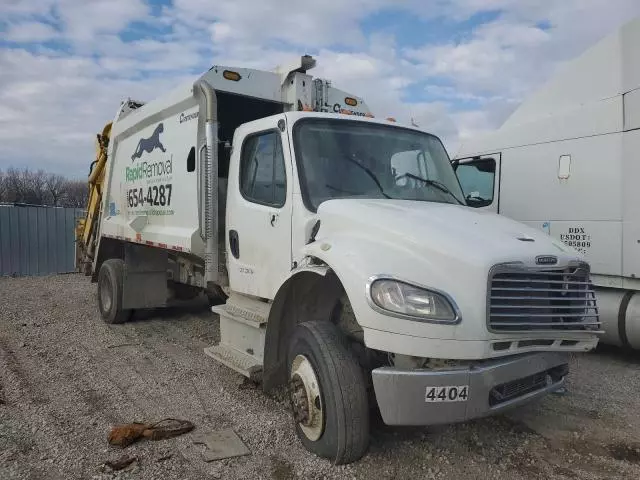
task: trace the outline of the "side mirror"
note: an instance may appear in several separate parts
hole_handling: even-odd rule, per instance
[[[494,173],[496,168],[496,164],[495,159],[491,158],[487,158],[474,162],[474,164],[479,171],[487,173]]]

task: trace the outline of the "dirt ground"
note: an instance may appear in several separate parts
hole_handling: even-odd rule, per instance
[[[370,453],[358,463],[337,467],[304,451],[295,436],[286,403],[244,382],[241,377],[203,354],[203,348],[218,341],[218,320],[199,302],[187,308],[137,313],[130,324],[108,326],[99,318],[95,302],[95,285],[81,274],[38,278],[0,279],[0,479],[233,479],[356,478],[529,479],[639,479],[640,471],[640,355],[624,355],[613,349],[573,357],[567,394],[552,395],[539,402],[506,415],[462,424],[435,428],[392,428],[379,424],[372,426]],[[134,421],[153,422],[167,417],[186,419],[197,425],[193,432],[163,441],[142,441],[124,449],[107,445],[107,436],[111,425]],[[252,451],[248,456],[208,463],[201,459],[205,446],[192,443],[196,434],[232,427]],[[138,457],[127,469],[115,473],[103,463],[125,455]]]

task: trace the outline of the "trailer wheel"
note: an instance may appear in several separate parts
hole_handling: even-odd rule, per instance
[[[98,299],[99,309],[103,320],[107,323],[114,324],[123,323],[130,319],[133,310],[126,310],[122,309],[123,278],[124,272],[124,262],[120,259],[109,259],[104,262],[99,270],[98,283]]]
[[[367,450],[369,442],[369,413],[365,382],[363,372],[355,357],[349,349],[345,338],[332,323],[314,321],[297,325],[290,342],[288,361],[289,394],[295,423],[296,433],[307,450],[322,457],[330,459],[336,464],[344,464],[353,462],[361,458]]]

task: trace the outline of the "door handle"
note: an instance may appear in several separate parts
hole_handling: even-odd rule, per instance
[[[230,248],[231,252],[234,257],[234,258],[239,259],[240,252],[239,251],[239,239],[238,232],[235,230],[230,230],[229,233],[229,240]]]
[[[277,221],[278,217],[277,214],[272,213],[271,215],[270,213],[270,225],[274,228]]]

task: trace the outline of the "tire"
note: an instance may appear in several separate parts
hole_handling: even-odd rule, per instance
[[[113,324],[123,323],[129,320],[132,314],[133,310],[123,310],[122,305],[124,262],[120,259],[108,259],[101,266],[98,277],[98,303],[101,316],[106,323]]]
[[[317,455],[331,460],[336,464],[346,464],[359,460],[367,451],[369,444],[369,413],[366,386],[363,371],[353,354],[349,349],[346,339],[332,323],[314,321],[297,325],[289,343],[288,360],[288,375],[291,406],[293,411],[296,433],[307,450]],[[314,382],[317,378],[320,406],[316,400],[309,401],[309,396],[314,397],[314,393],[303,387],[301,395],[301,385],[304,372],[308,367],[305,362],[310,363],[314,375],[308,383],[315,386]],[[309,417],[317,418],[321,417],[321,421],[310,422]],[[312,408],[312,402],[316,407],[312,415],[308,413]]]

